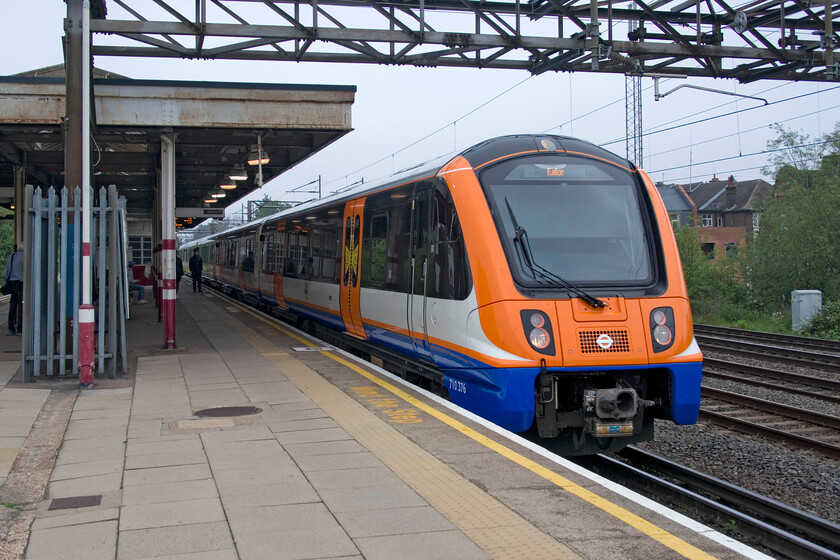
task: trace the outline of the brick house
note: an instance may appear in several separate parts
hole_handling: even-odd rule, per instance
[[[694,225],[699,226],[703,249],[710,258],[725,258],[727,252],[736,247],[746,248],[747,235],[753,235],[759,231],[761,201],[774,189],[772,185],[761,179],[736,181],[731,175],[728,180],[721,180],[716,177],[709,181],[684,185],[657,185],[674,226]]]

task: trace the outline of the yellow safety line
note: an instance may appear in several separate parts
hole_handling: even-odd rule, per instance
[[[322,354],[351,369],[376,384],[398,396],[414,406],[461,432],[468,437],[514,462],[613,516],[685,557],[694,560],[717,560],[713,556],[622,507],[617,505],[499,443],[473,430],[466,425],[412,396],[396,386],[376,376],[357,365],[329,351],[323,351]],[[305,345],[313,347],[318,345],[236,303],[244,311]]]

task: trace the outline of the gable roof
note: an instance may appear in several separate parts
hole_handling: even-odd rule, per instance
[[[699,211],[720,212],[730,212],[753,211],[758,210],[761,202],[773,189],[772,185],[761,179],[752,179],[743,181],[733,181],[732,186],[734,190],[734,204],[731,196],[727,195],[727,189],[729,182],[725,180],[714,180],[692,185],[684,189],[697,206]]]

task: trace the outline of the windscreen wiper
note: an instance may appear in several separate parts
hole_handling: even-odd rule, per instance
[[[506,197],[505,202],[513,224],[515,237],[514,244],[518,243],[525,266],[529,269],[534,276],[538,276],[557,286],[563,287],[576,295],[581,299],[594,308],[603,308],[607,306],[606,302],[587,293],[558,275],[536,263],[535,261],[526,229],[518,224],[513,211]]]

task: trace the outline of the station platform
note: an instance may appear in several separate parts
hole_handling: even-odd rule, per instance
[[[77,378],[37,377],[35,383],[19,383],[19,337],[0,337],[0,537],[0,558],[53,559],[377,559],[481,559],[485,558],[574,559],[767,558],[755,550],[591,474],[440,399],[420,393],[397,378],[213,292],[192,293],[185,280],[177,303],[177,350],[161,350],[161,329],[154,304],[133,306],[128,328],[132,370],[114,380],[97,378],[92,389],[79,390]]]

